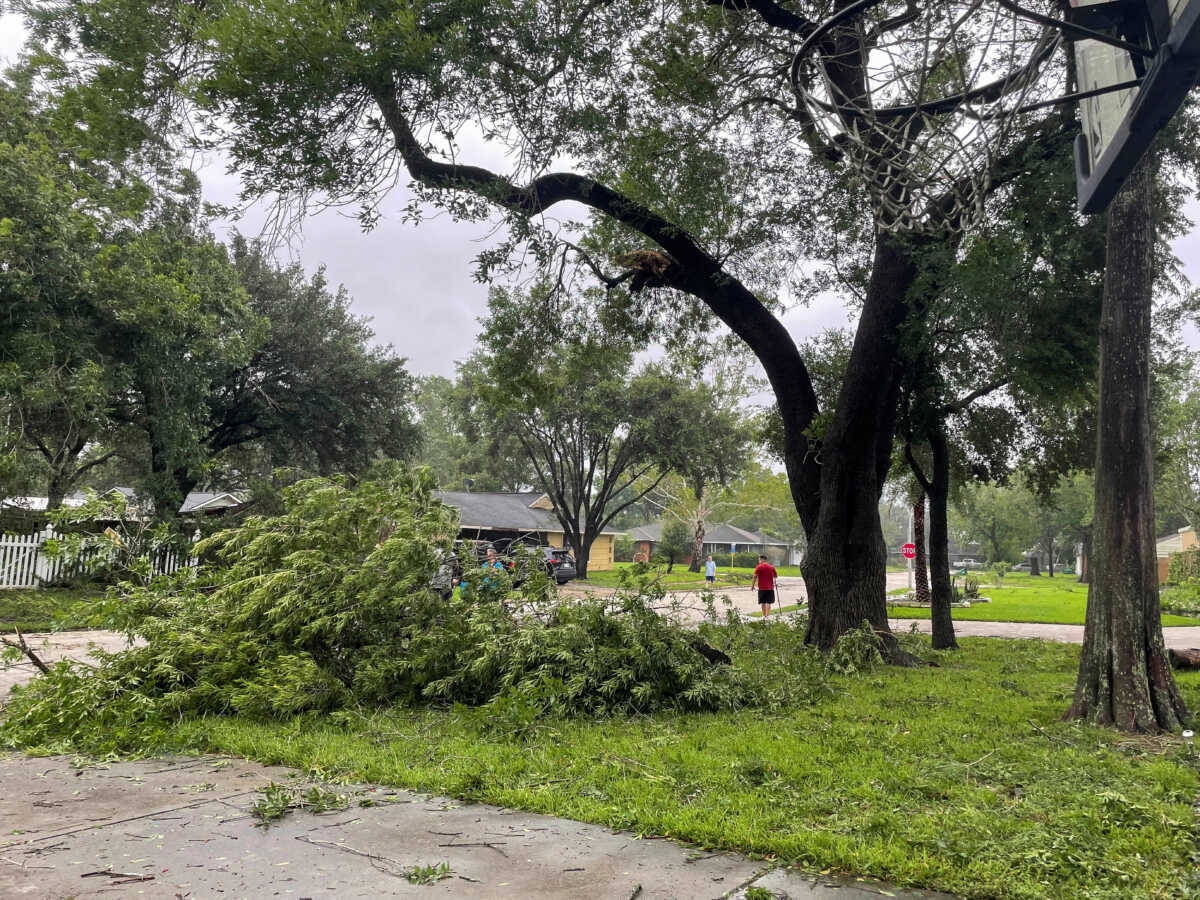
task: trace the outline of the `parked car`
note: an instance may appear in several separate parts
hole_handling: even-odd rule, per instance
[[[574,560],[570,552],[564,549],[551,547],[542,547],[541,551],[545,562],[548,575],[561,585],[575,578],[577,574]]]

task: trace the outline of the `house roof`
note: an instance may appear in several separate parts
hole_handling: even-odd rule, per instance
[[[1174,553],[1182,552],[1182,537],[1180,532],[1174,532],[1156,540],[1156,553],[1158,557],[1166,557]]]
[[[178,511],[181,514],[225,508],[241,505],[245,500],[234,493],[217,491],[193,491],[188,494]],[[48,505],[48,498],[44,496],[15,496],[0,499],[0,506],[38,512],[46,511]],[[102,496],[116,492],[124,495],[131,506],[139,503],[139,499],[134,489],[126,486],[115,486],[105,491],[97,492]],[[75,508],[82,506],[86,501],[86,495],[82,492],[75,492],[64,497],[62,502],[64,507]]]
[[[544,492],[479,492],[439,491],[434,495],[444,503],[459,510],[461,527],[524,532],[562,532],[562,526],[552,510]],[[599,533],[614,533],[606,529]]]
[[[704,543],[711,544],[762,545],[773,546],[791,546],[787,541],[727,524],[713,524],[705,527]],[[662,522],[658,521],[630,529],[628,533],[632,540],[656,542],[661,541]]]
[[[188,494],[179,510],[180,514],[228,508],[238,506],[244,502],[243,498],[233,493],[217,491],[210,492],[200,491],[193,491]]]

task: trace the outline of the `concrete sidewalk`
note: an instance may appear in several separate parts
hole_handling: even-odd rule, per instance
[[[706,852],[661,839],[647,839],[573,821],[372,786],[321,786],[325,790],[346,795],[346,809],[318,814],[294,811],[267,829],[258,825],[250,810],[271,781],[305,789],[313,785],[293,770],[216,757],[155,759],[88,766],[66,757],[32,758],[0,757],[0,896],[8,900],[56,900],[92,898],[312,898],[426,897],[633,900],[743,898],[753,885],[794,900],[878,900],[883,896],[928,900],[946,895],[906,891],[868,881],[819,878],[732,853]],[[413,867],[448,864],[448,876],[431,884],[412,884],[405,876]]]
[[[1035,623],[1017,623],[993,621],[954,620],[954,630],[957,637],[976,636],[1022,639],[1036,639],[1079,644],[1083,642],[1084,626]],[[1163,626],[1164,644],[1169,648],[1200,648],[1200,626]],[[931,632],[931,622],[927,619],[888,619],[892,630],[899,633],[908,632],[915,622],[920,632],[927,634]]]

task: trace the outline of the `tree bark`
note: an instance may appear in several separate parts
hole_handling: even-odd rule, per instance
[[[933,459],[933,477],[928,489],[930,510],[929,559],[932,586],[931,607],[932,646],[936,649],[958,649],[953,623],[948,530],[948,503],[950,470],[948,445],[944,430],[939,422],[929,435]]]
[[[704,498],[704,484],[700,483],[694,488],[697,502],[692,550],[688,568],[689,572],[696,573],[700,571],[703,559],[703,543],[706,531],[705,523],[706,511],[706,506]]]
[[[925,527],[925,494],[923,490],[913,505],[912,511],[913,519],[913,531],[915,547],[914,570],[915,598],[917,602],[928,604],[931,600],[929,577],[929,562],[926,550]]]
[[[575,540],[572,549],[575,556],[576,578],[586,580],[590,555],[591,542],[586,543],[581,540]]]
[[[917,660],[901,650],[888,624],[886,602],[886,548],[877,507],[891,457],[899,391],[898,334],[907,312],[907,291],[916,279],[917,266],[910,252],[896,239],[881,231],[876,234],[874,266],[834,417],[820,445],[820,506],[801,567],[811,610],[805,641],[828,651],[843,633],[868,622],[881,640],[884,658],[895,664],[914,665]]]
[[[1158,593],[1149,405],[1151,310],[1153,285],[1155,164],[1152,150],[1136,167],[1110,207],[1107,229],[1106,264],[1100,335],[1100,383],[1093,550],[1084,639],[1074,699],[1064,718],[1083,719],[1129,732],[1152,733],[1178,730],[1188,715],[1164,649]]]
[[[698,516],[696,520],[693,541],[691,557],[689,567],[689,572],[697,573],[700,571],[703,559],[703,544],[706,531],[704,517]]]
[[[47,511],[57,510],[61,507],[68,487],[72,479],[69,474],[54,466],[51,471],[47,489]]]
[[[1078,582],[1083,583],[1090,584],[1091,580],[1090,573],[1090,560],[1092,553],[1093,530],[1091,525],[1083,527],[1081,533],[1081,542],[1082,550],[1078,566],[1079,570]]]

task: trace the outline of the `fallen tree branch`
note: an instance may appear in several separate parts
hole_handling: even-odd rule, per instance
[[[0,642],[7,646],[19,649],[42,674],[50,674],[50,669],[34,652],[27,644],[19,628],[14,628],[18,640],[17,644],[5,638],[0,638]]]

